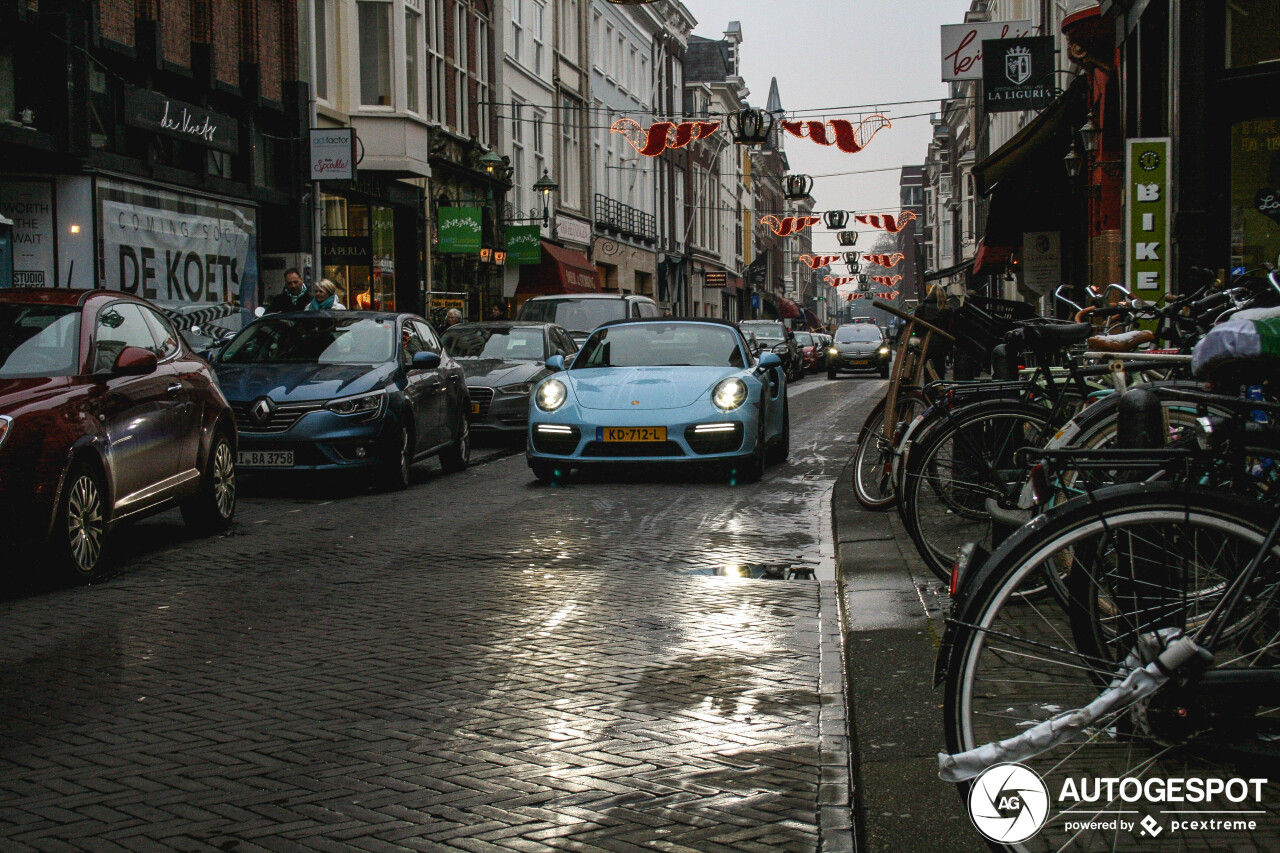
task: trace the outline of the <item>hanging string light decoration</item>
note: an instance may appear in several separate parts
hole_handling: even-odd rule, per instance
[[[803,174],[785,175],[783,182],[783,195],[788,200],[802,200],[810,196],[813,184],[813,177]]]
[[[839,244],[844,247],[851,247],[857,244],[858,231],[847,230],[837,233],[837,239]]]
[[[824,215],[824,222],[827,228],[833,230],[839,230],[845,228],[849,217],[848,211],[838,210],[827,211]]]
[[[902,281],[903,277],[901,274],[892,276],[882,275],[871,276],[871,280],[879,284],[890,287],[896,286],[898,281]]]
[[[865,260],[871,263],[888,268],[893,268],[906,256],[900,252],[896,252],[891,254],[868,254],[864,256]]]
[[[820,145],[833,146],[846,153],[858,153],[866,147],[880,130],[893,127],[888,118],[879,114],[873,114],[863,119],[857,124],[845,119],[838,119],[825,122],[812,120],[802,121],[780,121],[782,128],[792,135],[799,138],[809,138]]]
[[[610,129],[611,134],[616,133],[621,134],[637,153],[647,157],[655,157],[670,149],[682,148],[694,141],[705,139],[717,131],[721,122],[707,122],[697,121],[676,123],[668,121],[656,122],[646,130],[634,119],[624,118],[614,122]]]
[[[865,295],[862,293],[851,293],[846,295],[846,301],[852,301],[858,299],[862,299]]]
[[[854,217],[857,222],[892,233],[897,233],[905,228],[908,223],[918,218],[914,211],[903,211],[896,217],[892,214],[859,214]]]
[[[759,222],[770,228],[775,235],[782,237],[789,236],[817,224],[820,220],[818,217],[812,216],[785,217],[780,219],[772,213],[763,217]]]
[[[856,283],[856,276],[832,276],[828,275],[823,280],[832,287],[837,287],[845,286]]]
[[[837,255],[818,255],[803,254],[798,257],[800,262],[805,264],[809,269],[814,270],[824,267],[836,262],[841,258]]]
[[[739,145],[758,146],[769,142],[773,134],[775,126],[775,117],[761,109],[755,108],[748,108],[729,115],[727,121],[734,143]]]

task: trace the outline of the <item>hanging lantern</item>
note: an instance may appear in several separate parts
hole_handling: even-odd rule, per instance
[[[826,227],[832,230],[838,230],[843,229],[846,225],[849,217],[848,211],[838,210],[827,211],[824,215],[824,219]]]
[[[858,261],[853,261],[848,263],[849,272],[852,274],[859,274],[861,270],[861,265]]]
[[[860,253],[855,251],[844,253],[843,258],[845,262],[851,265],[859,262],[860,258]]]
[[[735,144],[756,146],[765,144],[769,141],[773,133],[775,120],[773,115],[757,108],[747,108],[732,114],[728,118],[728,124]]]
[[[868,274],[860,274],[856,276],[858,291],[864,293],[869,290],[868,283]]]
[[[858,232],[845,230],[847,231],[842,231],[837,234],[837,240],[841,246],[850,247],[856,245],[858,234]]]
[[[788,200],[801,200],[810,196],[814,179],[806,174],[786,175],[783,182],[784,197]]]

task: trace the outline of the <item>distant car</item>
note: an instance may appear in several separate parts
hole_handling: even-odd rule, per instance
[[[527,458],[535,476],[544,482],[569,473],[572,468],[607,463],[721,462],[733,478],[748,481],[759,479],[767,462],[784,460],[790,452],[786,386],[779,356],[767,351],[756,361],[739,329],[724,320],[660,319],[613,321],[595,331],[567,369],[541,381],[534,391],[530,412]],[[560,368],[561,356],[553,356],[547,367]]]
[[[492,321],[481,323],[465,323],[456,325],[447,330],[443,338],[444,348],[464,370],[470,399],[469,419],[474,430],[522,434],[527,430],[530,394],[533,386],[550,374],[544,362],[554,354],[568,359],[579,349],[566,330],[558,325],[520,321]]]
[[[835,379],[839,372],[849,370],[877,370],[882,377],[888,377],[892,358],[892,354],[888,339],[879,327],[871,323],[850,323],[837,328],[832,345],[828,348],[827,379]]]
[[[107,574],[108,533],[117,525],[178,504],[188,525],[202,534],[224,529],[233,517],[236,502],[235,457],[237,438],[232,414],[207,363],[195,356],[166,317],[145,301],[113,290],[0,290],[0,522],[7,542],[47,542],[55,566],[80,583],[100,579]]]
[[[795,335],[797,345],[801,348],[803,368],[807,372],[817,372],[823,364],[825,354],[822,350],[815,335],[809,332],[797,331]]]
[[[336,471],[367,471],[389,490],[408,486],[412,463],[436,455],[446,472],[465,469],[470,457],[469,403],[463,369],[442,350],[439,340],[423,318],[410,314],[343,310],[267,314],[251,323],[220,351],[213,363],[223,390],[230,401],[240,433],[239,464],[242,469]]]
[[[782,359],[787,379],[792,382],[804,376],[802,351],[796,341],[793,333],[782,322],[774,320],[746,320],[738,323],[740,329],[752,331],[763,348],[773,352]]]
[[[661,312],[657,304],[649,297],[635,294],[587,293],[589,294],[547,295],[534,297],[521,304],[516,320],[556,324],[568,330],[576,343],[581,346],[593,330],[606,322],[619,319],[660,317]]]

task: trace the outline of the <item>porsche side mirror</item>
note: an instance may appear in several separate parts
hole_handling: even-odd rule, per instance
[[[781,358],[775,352],[766,352],[761,355],[759,359],[759,369],[763,371],[776,368],[781,367],[783,363]]]
[[[559,372],[565,370],[565,359],[563,355],[557,354],[548,358],[545,363],[546,368],[554,372]]]

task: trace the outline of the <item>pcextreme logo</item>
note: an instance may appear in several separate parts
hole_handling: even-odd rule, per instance
[[[1042,827],[1048,817],[1050,804],[1048,789],[1041,777],[1034,771],[1020,764],[1002,764],[989,768],[976,778],[969,792],[968,806],[972,822],[983,836],[998,843],[1018,843],[1035,835]]]

